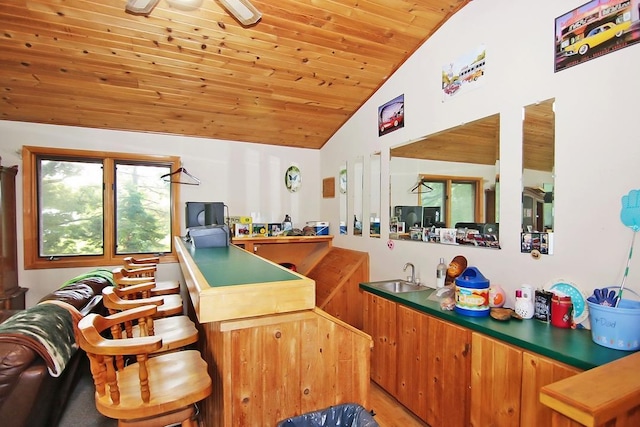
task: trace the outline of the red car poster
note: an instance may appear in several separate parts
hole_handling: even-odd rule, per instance
[[[384,104],[378,108],[378,132],[379,136],[384,135],[400,128],[404,127],[404,94],[403,94]]]

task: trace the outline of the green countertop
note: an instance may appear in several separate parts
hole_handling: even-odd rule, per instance
[[[435,290],[431,289],[405,293],[393,293],[382,290],[364,283],[360,283],[360,288],[371,293],[425,313],[495,338],[505,342],[584,370],[590,369],[613,361],[631,354],[632,352],[610,349],[594,343],[591,337],[591,331],[584,329],[562,329],[534,319],[520,320],[497,321],[488,316],[482,317],[465,316],[453,311],[442,310],[435,299],[429,298]]]
[[[299,277],[288,271],[273,265],[233,245],[226,247],[194,248],[191,244],[184,244],[201,273],[205,278],[209,287],[234,286],[244,284],[275,282],[291,280],[299,280]]]
[[[233,245],[225,247],[196,248],[180,237],[175,236],[176,250],[185,282],[192,305],[200,323],[216,322],[277,314],[295,311],[313,309],[315,305],[315,281]]]

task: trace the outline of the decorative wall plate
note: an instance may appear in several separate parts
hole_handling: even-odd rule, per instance
[[[295,166],[290,166],[285,173],[285,186],[290,192],[294,192],[298,191],[301,185],[301,173],[299,168]]]
[[[575,284],[565,280],[559,279],[551,282],[545,289],[554,293],[571,297],[573,308],[574,323],[578,324],[588,319],[588,308],[586,302],[586,296],[583,291],[578,288]]]

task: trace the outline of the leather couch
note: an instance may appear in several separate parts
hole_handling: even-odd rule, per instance
[[[17,343],[0,341],[0,424],[6,427],[27,427],[54,426],[58,424],[67,402],[79,377],[83,359],[87,359],[81,349],[77,349],[59,376],[52,376],[44,359],[30,347]],[[83,316],[91,312],[106,314],[102,302],[102,288],[112,285],[107,278],[100,276],[86,277],[74,283],[68,284],[41,299],[39,303],[53,303],[65,307],[76,316]],[[9,317],[19,312],[12,310],[0,310],[0,323],[4,323]]]

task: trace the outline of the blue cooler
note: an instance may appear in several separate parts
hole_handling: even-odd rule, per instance
[[[490,315],[490,304],[489,291],[490,285],[489,280],[484,277],[476,267],[467,267],[459,277],[455,279],[455,312],[463,315],[480,317]]]
[[[329,222],[323,221],[310,221],[305,224],[308,226],[314,228],[316,235],[329,235]]]

